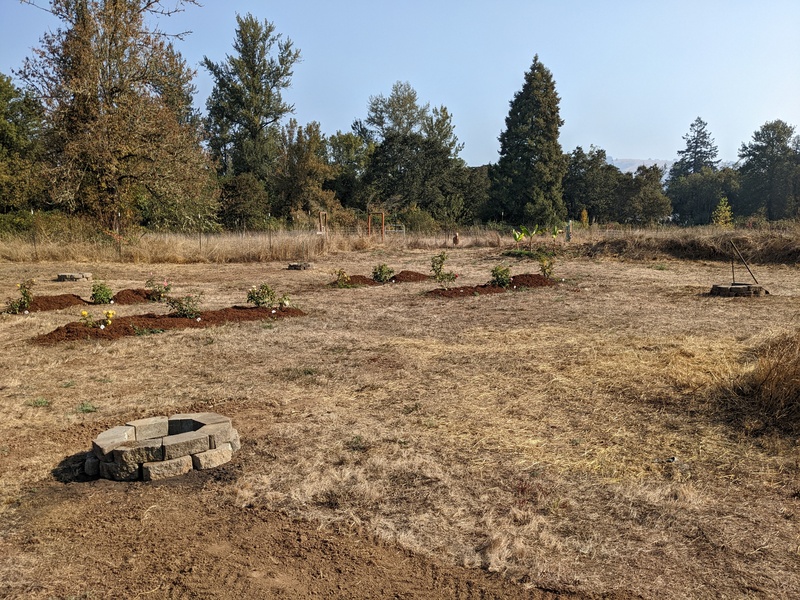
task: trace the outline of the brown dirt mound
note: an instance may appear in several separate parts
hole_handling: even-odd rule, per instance
[[[66,341],[96,339],[105,340],[113,340],[128,336],[162,332],[166,330],[189,328],[205,328],[229,323],[300,316],[305,316],[304,312],[296,308],[288,307],[276,309],[252,307],[235,306],[218,310],[202,311],[198,319],[166,315],[149,314],[127,316],[114,319],[111,325],[102,329],[98,327],[89,327],[79,322],[71,322],[49,333],[40,335],[34,338],[34,342],[47,345]]]
[[[417,272],[404,270],[392,277],[388,283],[402,283],[423,282],[431,279],[430,276]],[[383,285],[370,277],[362,275],[349,275],[349,281],[351,286],[368,286]],[[336,288],[337,282],[333,282],[329,285]]]
[[[146,289],[125,289],[114,295],[113,300],[115,304],[124,305],[129,305],[143,303],[151,301],[150,291]]]
[[[49,311],[58,310],[75,306],[88,305],[91,303],[74,294],[61,294],[50,296],[35,296],[32,300],[28,308],[29,312]]]
[[[431,276],[419,272],[403,270],[392,277],[391,282],[398,283],[405,283],[422,282],[430,280]]]
[[[92,302],[85,300],[74,294],[58,294],[60,295],[42,296],[35,296],[31,302],[28,311],[35,312],[59,310],[76,306],[93,305]],[[113,300],[114,304],[123,305],[129,305],[143,303],[151,301],[150,292],[145,289],[124,289],[113,296]]]
[[[512,277],[511,288],[505,288],[489,284],[485,284],[474,286],[464,286],[445,289],[443,288],[438,288],[427,292],[428,295],[448,298],[452,298],[501,293],[514,288],[530,288],[551,286],[555,285],[555,282],[538,274],[520,274]]]

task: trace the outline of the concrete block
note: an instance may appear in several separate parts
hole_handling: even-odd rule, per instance
[[[137,441],[146,439],[159,438],[169,435],[169,424],[167,416],[158,416],[156,417],[141,419],[126,423],[127,426],[135,427],[135,438]]]
[[[98,477],[100,472],[99,470],[100,460],[95,456],[93,452],[87,453],[84,465],[84,472],[87,476],[94,477]]]
[[[209,449],[209,436],[196,431],[167,436],[162,439],[164,452],[164,459],[168,460],[205,451]]]
[[[193,462],[191,456],[182,456],[174,459],[161,461],[144,463],[142,466],[142,477],[144,481],[155,481],[185,474],[193,470]]]
[[[133,464],[110,462],[99,462],[99,469],[100,475],[104,478],[119,481],[131,481],[139,479],[139,464]]]
[[[230,441],[232,448],[233,452],[240,450],[241,446],[240,438],[237,430],[233,429],[232,437]]]
[[[230,423],[215,423],[217,424],[206,425],[199,429],[197,433],[202,433],[209,436],[209,448],[214,449],[223,443],[230,442],[233,436],[234,429],[231,427]]]
[[[202,427],[202,426],[216,424],[231,424],[231,418],[212,412],[207,412],[205,413],[196,413],[192,414],[193,420]]]
[[[99,434],[92,443],[94,454],[102,461],[109,461],[113,460],[111,454],[114,449],[128,441],[135,439],[135,428],[128,426],[119,426],[107,430]]]
[[[114,462],[134,464],[163,460],[164,456],[162,442],[161,438],[127,442],[113,450]]]
[[[230,461],[232,457],[233,452],[230,444],[224,444],[218,448],[195,454],[191,456],[194,468],[200,470],[214,468]]]

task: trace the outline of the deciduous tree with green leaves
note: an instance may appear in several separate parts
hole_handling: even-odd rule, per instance
[[[492,206],[494,217],[518,223],[522,222],[549,226],[565,220],[567,213],[562,194],[562,181],[568,167],[559,142],[559,130],[564,121],[560,118],[559,107],[560,101],[551,72],[541,62],[536,55],[530,68],[525,74],[522,88],[511,101],[509,113],[505,121],[506,128],[500,135],[500,159],[491,171],[492,189]]]
[[[154,226],[191,227],[198,217],[214,212],[216,188],[209,162],[202,148],[200,133],[190,107],[194,74],[172,44],[172,38],[153,25],[153,19],[178,12],[196,0],[177,0],[167,3],[160,0],[51,0],[49,11],[64,23],[64,27],[43,35],[40,45],[18,74],[44,103],[47,144],[47,162],[52,201],[66,210],[90,214],[107,227],[120,221]]]

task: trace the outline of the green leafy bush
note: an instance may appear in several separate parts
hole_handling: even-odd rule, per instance
[[[492,278],[490,283],[494,286],[506,288],[511,285],[511,279],[510,268],[503,265],[496,265],[491,272]]]
[[[376,265],[373,269],[372,276],[373,280],[380,283],[386,283],[391,280],[391,279],[394,274],[394,270],[389,267],[385,264]]]
[[[148,296],[151,301],[158,302],[162,302],[172,289],[172,285],[165,279],[161,282],[154,279],[152,274],[145,283],[145,287],[148,291]]]
[[[173,315],[186,318],[199,318],[200,312],[199,306],[202,296],[202,291],[196,291],[196,292],[177,297],[166,297],[165,301],[172,311]]]
[[[257,307],[266,307],[289,306],[290,302],[289,297],[285,295],[278,298],[275,291],[266,283],[263,283],[259,286],[252,286],[248,292],[247,301],[253,304]]]
[[[92,285],[91,301],[95,304],[108,304],[112,302],[113,296],[112,290],[103,282],[97,282]]]
[[[444,271],[444,265],[447,259],[447,255],[446,251],[442,251],[439,255],[432,257],[431,262],[431,270],[436,281],[442,284],[446,287],[456,279],[458,275],[451,271],[448,272]]]
[[[32,287],[36,284],[34,279],[28,279],[17,284],[21,297],[17,299],[9,299],[7,302],[7,307],[6,312],[13,314],[17,314],[22,313],[28,310],[33,299]]]

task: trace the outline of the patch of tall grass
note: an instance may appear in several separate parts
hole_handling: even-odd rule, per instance
[[[733,418],[738,421],[747,433],[759,433],[767,428],[794,435],[800,434],[800,329],[794,333],[776,337],[755,350],[755,359],[751,367],[734,381],[727,396],[727,406]]]

